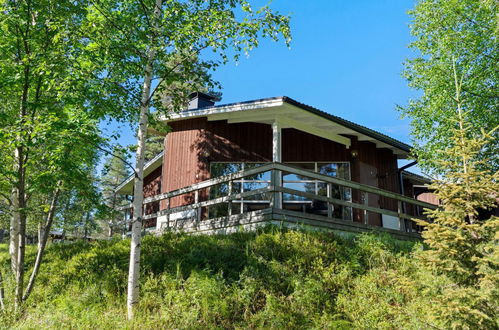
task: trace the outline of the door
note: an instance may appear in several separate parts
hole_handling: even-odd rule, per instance
[[[378,187],[378,177],[377,168],[371,165],[366,163],[360,162],[359,166],[360,172],[360,183],[372,186],[374,187]],[[375,194],[371,193],[361,192],[361,203],[373,207],[379,208],[380,205],[379,196]],[[377,226],[381,226],[381,218],[380,214],[366,211],[364,211],[362,217],[363,223]]]

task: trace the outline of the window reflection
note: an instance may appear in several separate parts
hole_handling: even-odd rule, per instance
[[[320,196],[328,196],[327,183],[319,180],[296,174],[283,172],[283,187]],[[297,168],[343,179],[350,180],[350,164],[346,162],[294,162],[285,164]],[[292,210],[301,210],[305,212],[323,215],[328,215],[327,203],[302,196],[283,193],[283,207]],[[270,197],[269,193],[260,193],[232,201],[232,214],[261,209],[269,207]],[[233,181],[232,193],[240,193],[268,187],[270,183],[271,173],[267,172],[257,174]],[[236,162],[232,163],[212,162],[209,167],[212,178],[258,167],[265,163],[250,163]],[[351,201],[352,197],[351,189],[332,184],[329,197],[340,200]],[[352,220],[352,208],[333,204],[332,211],[333,217],[346,220]],[[228,195],[228,183],[223,183],[210,188],[210,199]],[[210,215],[223,216],[228,214],[228,205],[219,205],[210,209]]]
[[[310,193],[322,196],[328,196],[327,187],[327,183],[321,181],[291,173],[283,173],[283,183],[284,187],[296,190],[303,192]],[[324,175],[350,180],[350,164],[347,162],[319,162],[315,163],[285,163],[288,165],[316,172]],[[305,206],[304,211],[315,214],[324,215],[328,214],[327,203],[322,201],[308,199],[302,196],[290,194],[283,194],[284,207],[290,209],[297,209],[292,204],[298,201],[304,202],[308,200],[309,204]],[[332,184],[331,187],[330,197],[338,200],[351,201],[351,189]],[[352,208],[340,205],[333,205],[332,212],[333,217],[346,220],[352,220]]]

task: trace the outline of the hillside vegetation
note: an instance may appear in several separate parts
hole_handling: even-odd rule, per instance
[[[7,312],[0,316],[0,328],[137,328],[144,329],[171,328],[388,328],[426,328],[429,321],[433,325],[443,325],[445,321],[434,319],[439,289],[447,284],[446,279],[422,270],[410,255],[422,249],[419,244],[394,240],[389,237],[372,234],[346,238],[330,233],[292,231],[268,228],[257,233],[239,233],[223,236],[189,236],[181,234],[168,234],[158,237],[146,236],[143,241],[141,289],[143,294],[134,322],[127,321],[125,301],[130,240],[99,241],[95,243],[77,242],[69,244],[53,244],[49,246],[36,288],[25,306],[24,315],[16,317],[7,305]],[[6,293],[11,295],[12,275],[8,270],[7,248],[4,244],[0,248],[0,260],[6,280]],[[35,255],[29,251],[27,263],[31,265]]]

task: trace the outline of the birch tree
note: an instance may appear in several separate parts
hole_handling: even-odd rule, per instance
[[[95,2],[91,12],[88,30],[95,37],[90,44],[95,54],[95,59],[105,61],[109,66],[98,75],[115,82],[117,94],[130,96],[127,109],[134,104],[137,110],[130,116],[138,121],[136,162],[134,186],[131,251],[127,303],[129,319],[133,317],[133,309],[139,298],[139,279],[141,228],[142,224],[143,178],[144,152],[150,113],[164,110],[157,96],[165,86],[175,82],[189,82],[196,73],[194,64],[211,70],[233,58],[237,60],[243,54],[258,46],[260,39],[268,37],[277,41],[281,36],[288,43],[290,39],[289,18],[274,12],[267,6],[254,10],[248,1],[240,0],[215,0],[211,1],[195,0],[183,1],[175,0],[153,1],[107,1]],[[202,58],[208,54],[210,58],[193,63],[192,56]],[[174,100],[179,95],[170,95]],[[184,70],[175,70],[182,66]]]
[[[105,109],[105,104],[97,111],[88,111],[92,103],[88,101],[96,88],[92,88],[94,65],[89,61],[85,61],[81,54],[88,39],[82,35],[81,24],[86,15],[86,3],[82,1],[47,0],[33,1],[4,1],[0,2],[0,87],[0,150],[2,161],[0,165],[0,196],[3,200],[3,205],[10,205],[10,249],[12,269],[15,276],[15,305],[18,310],[29,294],[32,284],[25,292],[24,281],[26,267],[24,262],[27,222],[45,206],[42,200],[47,200],[47,216],[44,226],[47,234],[57,207],[57,198],[60,188],[57,182],[66,182],[84,174],[79,166],[84,158],[95,156],[92,146],[99,143],[97,127],[98,121]],[[40,244],[39,261],[30,284],[33,283],[43,254],[44,244]]]
[[[415,147],[414,154],[422,168],[430,173],[441,173],[445,170],[438,161],[447,158],[444,151],[454,145],[453,132],[459,126],[454,95],[455,86],[453,65],[455,67],[462,83],[460,97],[463,102],[463,111],[467,113],[466,121],[470,126],[466,133],[468,138],[481,137],[481,128],[490,131],[499,124],[499,72],[497,63],[499,63],[499,3],[495,1],[473,0],[420,0],[410,13],[412,17],[411,32],[415,40],[410,45],[417,55],[407,61],[404,74],[411,87],[419,91],[418,97],[410,100],[408,106],[401,109],[403,115],[411,119],[411,133]],[[499,167],[498,151],[499,145],[499,133],[495,131],[492,140],[478,156],[488,157],[489,161],[481,166],[485,166],[491,171],[497,171]]]

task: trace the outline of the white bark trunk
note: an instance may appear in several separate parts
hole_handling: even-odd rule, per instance
[[[46,218],[45,225],[40,227],[41,234],[40,239],[38,243],[38,249],[33,271],[31,275],[24,294],[22,300],[25,301],[29,296],[33,288],[42,260],[50,231],[53,221],[57,205],[58,199],[60,193],[60,189],[61,188],[57,187],[53,195],[49,210]]]
[[[4,296],[5,296],[4,294],[3,277],[1,269],[0,272],[0,309],[2,312],[5,311]]]
[[[40,221],[38,225],[38,237],[37,240],[38,238],[37,246],[38,244],[38,249],[40,249],[42,239],[43,235],[43,225],[41,221]]]
[[[16,171],[18,175],[18,181],[13,191],[14,193],[14,214],[17,220],[18,230],[17,236],[18,238],[17,259],[15,277],[16,281],[15,294],[15,306],[16,312],[20,308],[22,301],[22,295],[24,288],[24,267],[26,234],[26,217],[25,210],[26,206],[25,185],[25,169],[23,147],[17,147],[15,152],[16,162]]]
[[[132,319],[134,315],[134,305],[138,302],[139,294],[139,282],[140,264],[142,217],[143,191],[143,175],[144,165],[145,143],[147,131],[149,108],[149,103],[153,73],[153,64],[156,54],[154,47],[154,38],[152,35],[150,47],[147,54],[148,58],[144,73],[144,81],[142,91],[137,144],[134,190],[132,227],[131,229],[132,233],[129,268],[127,299],[127,311],[128,319]],[[156,29],[157,23],[161,13],[162,0],[156,0],[156,6],[154,12],[153,29]]]
[[[12,212],[10,224],[10,232],[9,251],[11,259],[11,268],[13,273],[16,274],[17,272],[17,265],[19,249],[19,222],[20,214],[18,211],[19,208],[17,196],[17,188],[14,188],[12,194],[12,209],[11,207]]]

